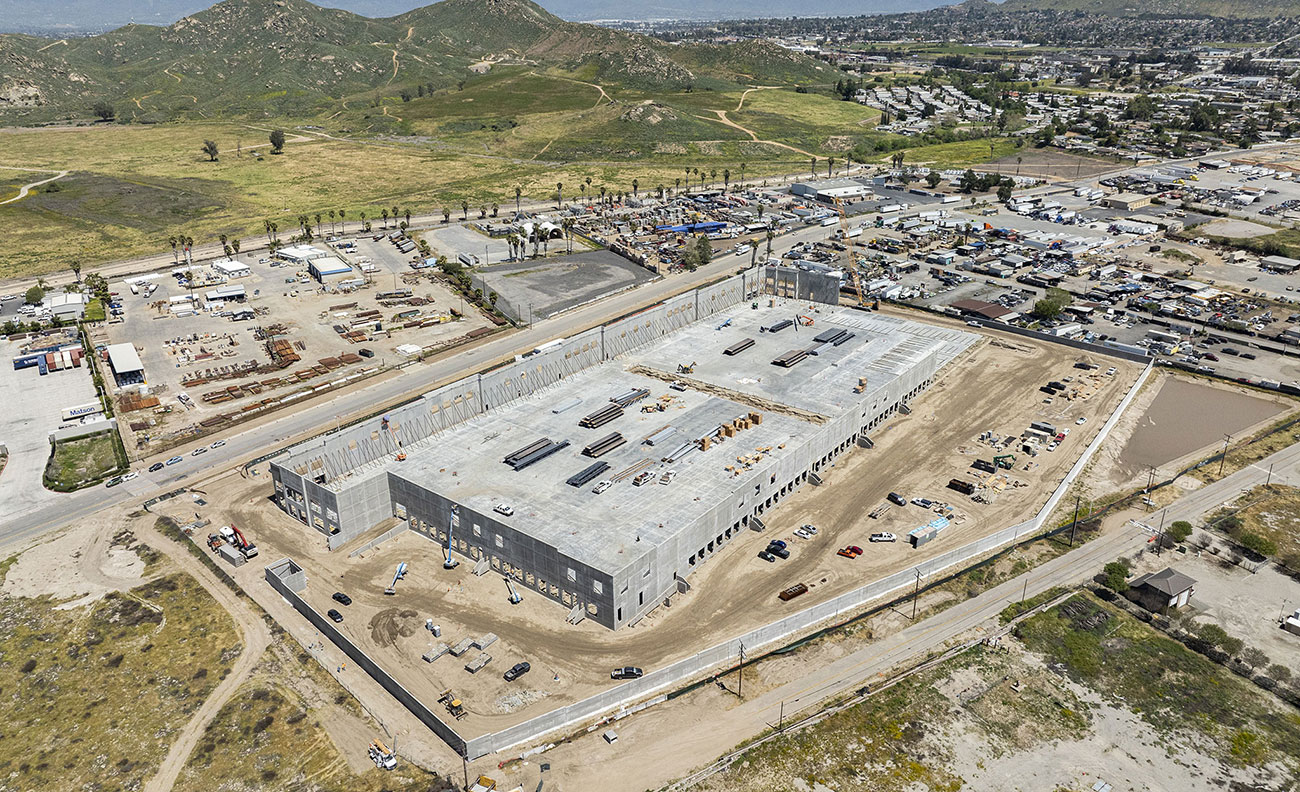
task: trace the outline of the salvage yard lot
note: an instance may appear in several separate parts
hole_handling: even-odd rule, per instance
[[[769,528],[763,535],[746,533],[722,549],[691,578],[692,588],[633,627],[614,634],[589,620],[575,627],[564,624],[565,608],[526,591],[522,605],[510,606],[500,577],[470,575],[465,562],[456,571],[442,571],[438,547],[414,533],[403,534],[354,559],[322,552],[320,538],[266,501],[267,479],[231,479],[208,491],[210,502],[224,505],[212,518],[246,528],[268,557],[290,556],[303,566],[310,582],[304,596],[320,612],[336,605],[329,598],[337,587],[355,600],[345,611],[341,629],[431,707],[442,690],[453,688],[471,714],[456,727],[469,735],[493,730],[610,687],[608,669],[630,663],[652,670],[720,639],[719,622],[735,634],[846,591],[1024,519],[1040,507],[1050,486],[1061,479],[1137,375],[1138,366],[1115,361],[1120,373],[1113,378],[1072,368],[1078,352],[1019,340],[986,343],[953,363],[939,382],[912,404],[912,415],[896,417],[873,436],[875,449],[856,449],[821,472],[828,484],[803,488],[763,516]],[[993,477],[970,470],[972,461],[996,453],[977,438],[986,429],[1002,436],[1020,433],[1031,420],[1050,420],[1074,430],[1059,449],[1030,458],[1020,455],[1013,468]],[[870,544],[868,534],[883,529],[902,535],[936,516],[918,506],[896,507],[879,520],[866,517],[891,490],[953,504],[953,524],[934,542],[917,551],[904,544]],[[499,637],[487,652],[494,658],[485,671],[472,675],[461,668],[468,659],[445,656],[429,665],[419,657],[437,642],[455,643],[491,632]],[[1036,388],[1047,380],[1074,377],[1081,387],[1079,399],[1056,398],[1048,405]],[[945,488],[950,477],[987,479],[983,504]],[[790,542],[791,559],[768,565],[753,554],[774,537]],[[267,593],[259,571],[248,566],[233,573],[255,597]],[[504,684],[500,673],[521,659],[532,663],[533,671],[516,683]],[[791,603],[778,603],[775,593],[802,580],[812,592]],[[409,562],[411,573],[397,585],[397,598],[381,595],[401,561]],[[834,552],[848,543],[870,548],[865,556],[851,561]],[[795,538],[791,532],[806,521],[822,528],[812,541]],[[434,640],[424,624],[432,615],[444,634]],[[1075,416],[1088,417],[1087,425],[1075,426]]]

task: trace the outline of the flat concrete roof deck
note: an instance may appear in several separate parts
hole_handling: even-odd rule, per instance
[[[648,349],[635,351],[626,357],[629,366],[638,365],[673,376],[678,364],[697,364],[692,374],[679,377],[829,418],[848,412],[870,394],[923,360],[932,350],[938,350],[940,367],[972,343],[975,337],[960,331],[850,309],[821,305],[809,312],[807,304],[779,300],[776,308],[751,309],[748,304],[736,306],[666,337]],[[771,361],[788,351],[818,346],[814,338],[827,331],[844,330],[854,334],[853,338],[785,369]],[[754,339],[754,345],[733,356],[724,355],[724,350],[745,338]],[[795,324],[773,334],[760,329],[783,319],[795,320]],[[860,377],[867,377],[867,389],[861,394],[853,392]],[[795,317],[807,315],[815,322],[810,326],[801,326]]]
[[[582,372],[537,395],[507,405],[409,448],[408,460],[384,465],[388,472],[494,518],[549,545],[568,556],[610,574],[617,572],[735,493],[742,482],[765,471],[786,449],[801,444],[813,426],[804,421],[764,411],[762,424],[744,430],[705,451],[693,450],[672,464],[659,461],[682,445],[752,411],[744,405],[697,391],[677,392],[664,382],[608,365]],[[628,407],[621,417],[592,430],[578,426],[579,419],[609,403],[609,398],[635,388],[650,389],[650,396]],[[506,455],[543,437],[571,445],[517,472],[502,461]],[[598,495],[591,491],[598,480],[611,478],[646,458],[655,480],[637,488],[630,477]],[[582,455],[583,446],[619,431],[627,443],[595,460]],[[610,469],[581,487],[569,486],[565,480],[597,461],[609,462]],[[771,448],[738,478],[725,467],[740,466],[736,457],[757,454],[759,448]],[[644,438],[667,425],[677,430],[655,447],[643,443]],[[664,412],[641,413],[641,407],[671,394]],[[511,506],[515,513],[507,518],[492,511],[499,503]],[[658,484],[659,476],[671,468],[677,475],[669,485]],[[581,398],[578,405],[556,415],[551,408]],[[467,530],[470,520],[461,516],[461,531]]]

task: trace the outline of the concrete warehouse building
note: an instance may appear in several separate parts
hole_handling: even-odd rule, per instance
[[[334,548],[391,517],[478,565],[507,576],[612,629],[632,623],[666,598],[689,587],[689,575],[741,531],[762,528],[761,516],[886,420],[929,385],[939,371],[977,339],[966,332],[837,307],[838,279],[769,266],[743,273],[612,324],[591,330],[514,364],[455,382],[387,415],[290,450],[271,464],[276,502],[288,514],[322,532]],[[432,546],[426,564],[440,563],[441,548]],[[593,488],[603,480],[615,482],[598,494]],[[825,302],[809,313],[812,299]]]

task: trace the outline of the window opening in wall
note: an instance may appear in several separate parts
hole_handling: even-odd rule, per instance
[[[568,581],[572,582],[576,582],[576,571],[572,568],[568,568],[566,573]]]
[[[593,581],[592,585],[594,594],[599,595],[603,594],[603,585],[601,581]]]

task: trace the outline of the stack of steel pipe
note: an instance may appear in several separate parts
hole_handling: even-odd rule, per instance
[[[787,368],[792,367],[807,358],[809,354],[808,350],[804,349],[795,349],[785,352],[770,362],[775,365]]]
[[[775,333],[785,329],[793,325],[794,324],[793,320],[785,319],[768,326],[759,328],[764,332]]]

